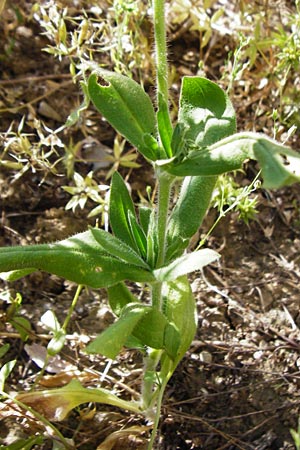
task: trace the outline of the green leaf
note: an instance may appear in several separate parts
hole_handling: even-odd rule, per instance
[[[168,247],[167,249],[166,260],[169,260],[175,256],[179,256],[187,246],[192,236],[197,232],[201,225],[204,217],[209,207],[212,195],[217,179],[217,177],[208,177],[194,176],[185,178],[181,187],[179,198],[170,216],[167,237]]]
[[[171,164],[165,169],[174,175],[181,176],[213,176],[236,170],[241,168],[244,162],[248,159],[253,159],[254,155],[252,150],[253,140],[245,138],[237,139],[234,137],[239,135],[234,135],[218,142],[218,143],[206,148],[191,151],[183,161],[179,163]]]
[[[141,227],[146,237],[148,232],[150,220],[153,209],[153,208],[146,206],[140,206],[139,209],[139,219]]]
[[[20,336],[23,342],[26,342],[29,336],[29,334],[32,328],[30,323],[26,318],[17,316],[14,316],[12,320],[10,321],[11,323],[14,327],[20,334]]]
[[[177,355],[180,343],[180,336],[176,328],[173,324],[168,323],[167,318],[159,310],[145,305],[145,313],[140,320],[139,320],[132,333],[133,337],[137,338],[142,344],[155,349],[165,349],[170,358],[175,359]],[[169,341],[172,336],[172,342]]]
[[[164,349],[165,347],[167,353],[172,360],[176,360],[178,356],[178,354],[180,347],[181,341],[181,337],[179,332],[176,326],[172,323],[167,323],[164,330]]]
[[[172,148],[172,153],[176,158],[176,156],[180,156],[185,149],[185,138],[188,127],[183,123],[177,123],[174,129],[172,136],[171,146]]]
[[[108,358],[115,359],[123,347],[129,343],[135,342],[140,346],[146,346],[157,349],[165,349],[172,359],[176,357],[178,352],[180,337],[176,329],[173,324],[169,324],[164,314],[152,307],[138,303],[130,303],[125,306],[121,313],[121,317],[112,325],[99,335],[96,338],[93,342],[88,345],[86,349],[88,353],[97,353],[102,354]],[[169,337],[172,332],[174,340],[171,344]]]
[[[262,170],[263,184],[265,188],[271,189],[292,184],[300,181],[300,154],[268,138],[259,135],[253,144],[253,149],[254,155],[258,162]]]
[[[157,114],[157,121],[159,134],[163,147],[165,151],[165,157],[172,157],[171,140],[173,131],[170,119],[168,110],[168,106],[164,100],[160,92],[158,95],[158,100],[159,108]]]
[[[150,282],[155,279],[151,272],[139,267],[128,264],[121,260],[108,255],[103,248],[95,239],[91,230],[90,230],[59,242],[51,244],[34,245],[25,247],[6,247],[0,249],[0,271],[4,272],[23,269],[32,268],[33,264],[36,270],[43,270],[80,284],[88,285],[95,288],[111,286],[124,280],[129,280],[139,282]]]
[[[185,139],[191,141],[195,146],[204,147],[210,145],[234,133],[236,129],[236,122],[234,109],[226,93],[215,83],[207,79],[199,77],[183,77],[180,98],[180,104],[178,116],[178,122],[183,124],[186,128]]]
[[[125,284],[122,282],[107,288],[109,304],[113,312],[118,316],[120,315],[122,310],[127,304],[132,303],[137,303],[138,301],[136,297],[131,293]]]
[[[242,167],[243,163],[249,159],[253,159],[258,161],[261,167],[265,188],[278,188],[285,185],[288,185],[300,180],[300,155],[296,152],[284,146],[261,134],[248,132],[250,133],[237,133],[214,144],[209,147],[190,152],[186,158],[181,162],[177,164],[173,162],[166,162],[165,169],[174,175],[181,176],[212,176],[239,169]]]
[[[0,275],[0,277],[2,280],[11,282],[19,279],[32,273],[37,269],[33,268],[27,268],[29,269],[14,270],[1,272]]]
[[[6,354],[10,347],[10,344],[6,343],[6,344],[1,345],[0,350],[0,358],[1,358]]]
[[[16,363],[16,360],[12,360],[3,365],[0,370],[0,393],[3,392],[4,392],[4,387],[6,379],[8,378]]]
[[[131,233],[133,237],[137,247],[140,253],[143,258],[146,258],[147,254],[147,242],[146,237],[142,229],[138,223],[135,215],[134,213],[133,215],[131,211],[128,211],[128,220],[130,227]]]
[[[151,268],[154,268],[156,264],[158,252],[157,231],[157,225],[155,209],[153,209],[151,213],[148,227],[147,236],[147,257],[146,259],[148,263]]]
[[[132,235],[131,229],[128,217],[129,210],[135,216],[135,208],[125,183],[123,179],[118,172],[115,172],[112,177],[111,187],[110,192],[109,215],[110,220],[110,224],[115,236],[124,242],[137,252],[138,250],[136,243]]]
[[[197,251],[183,255],[172,262],[168,265],[158,269],[154,270],[154,274],[157,280],[161,282],[176,280],[177,278],[197,270],[201,269],[205,266],[218,259],[220,255],[216,252],[210,249],[202,249]]]
[[[186,276],[182,276],[174,281],[163,284],[163,292],[162,290],[164,309],[164,313],[167,318],[168,322],[174,324],[180,336],[180,344],[177,350],[177,358],[174,360],[173,369],[175,369],[178,363],[182,358],[190,346],[196,332],[197,324],[196,304],[191,289],[190,284]],[[166,336],[165,340],[169,341],[172,336]],[[173,332],[171,330],[167,330],[167,334]]]
[[[37,411],[51,421],[63,421],[72,409],[84,403],[88,403],[90,402],[107,404],[128,410],[137,413],[141,412],[140,411],[138,404],[134,402],[127,401],[120,399],[109,391],[105,389],[99,388],[96,389],[84,388],[79,381],[74,379],[67,385],[61,388],[39,391],[37,390],[24,393],[18,394],[16,398],[23,403]]]
[[[9,445],[5,445],[5,446],[0,445],[0,450],[29,450],[33,448],[31,447],[41,444],[43,444],[44,439],[43,436],[38,436],[36,437],[34,436],[27,439],[19,439],[15,442]]]
[[[115,359],[119,353],[138,322],[145,313],[145,306],[138,304],[131,304],[123,309],[121,317],[113,324],[106,329],[106,330],[96,337],[96,339],[89,344],[85,350],[89,353],[94,353],[101,354],[111,359]]]
[[[105,231],[101,229],[96,228],[92,228],[91,231],[93,235],[96,240],[102,247],[108,253],[112,256],[118,258],[127,263],[138,267],[142,267],[149,270],[149,266],[147,264],[132,248],[116,237]]]
[[[116,130],[128,140],[133,145],[147,158],[156,161],[158,154],[145,144],[144,137],[145,134],[156,135],[156,121],[154,109],[150,98],[145,92],[140,85],[133,80],[123,75],[99,68],[89,77],[88,84],[88,90],[90,98],[98,110]]]

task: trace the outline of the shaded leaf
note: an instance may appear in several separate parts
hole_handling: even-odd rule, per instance
[[[101,354],[111,359],[115,359],[125,344],[127,339],[131,335],[134,328],[138,322],[145,313],[145,306],[138,304],[129,304],[130,308],[124,309],[120,318],[99,335],[87,346],[86,351],[89,353]]]
[[[23,342],[26,342],[29,336],[29,334],[32,328],[30,322],[26,318],[17,316],[14,316],[12,320],[10,321],[11,323],[14,327],[20,334],[20,336]]]
[[[16,398],[23,403],[37,411],[49,420],[56,421],[60,421],[64,419],[72,409],[84,403],[92,402],[108,404],[131,411],[138,413],[140,412],[138,405],[134,402],[126,401],[120,399],[109,391],[105,389],[95,388],[93,389],[85,388],[76,380],[72,380],[69,384],[61,388],[48,390],[34,391],[18,394]]]
[[[139,340],[142,344],[155,349],[165,349],[171,359],[175,359],[177,355],[180,342],[180,335],[174,325],[169,323],[166,317],[157,309],[146,306],[145,309],[145,313],[134,328],[132,335]],[[172,335],[172,343],[170,340]]]
[[[118,316],[120,315],[122,310],[127,304],[132,303],[137,303],[138,299],[131,293],[125,284],[122,282],[107,288],[109,304],[113,312]]]

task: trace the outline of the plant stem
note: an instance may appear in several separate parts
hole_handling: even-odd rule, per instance
[[[148,444],[147,450],[152,450],[155,440],[157,433],[160,418],[161,412],[161,407],[165,389],[169,380],[170,379],[166,377],[161,385],[159,389],[159,393],[157,398],[156,409],[155,417],[152,431],[150,440]]]
[[[171,157],[170,142],[170,135],[172,128],[168,105],[168,76],[167,53],[164,0],[153,0],[153,15],[156,56],[155,60],[157,81],[157,93],[158,113],[162,114],[161,118],[158,122],[159,134],[167,155]],[[161,358],[162,352],[149,349],[149,354],[144,360],[144,376],[142,392],[142,398],[144,407],[151,409],[156,401],[156,404],[153,428],[148,446],[148,450],[152,450],[158,428],[161,411],[161,406],[164,392],[168,379],[164,379],[159,387],[154,392],[154,386],[158,381],[155,377],[158,364]],[[156,268],[163,266],[165,262],[167,229],[170,195],[172,184],[174,178],[158,169],[156,173],[158,182],[158,195],[156,221],[157,233],[157,247],[158,251],[156,263]],[[152,285],[151,300],[152,307],[162,311],[162,289],[163,283],[157,282]],[[166,131],[169,136],[166,142],[163,136]],[[160,128],[160,121],[164,122],[161,130]]]
[[[165,21],[165,17],[164,0],[153,0],[153,10],[154,32],[156,51],[156,57],[155,61],[156,67],[157,82],[158,94],[161,94],[162,98],[167,105],[168,103],[168,76],[167,55],[166,32]],[[159,96],[158,99],[159,102]]]
[[[72,303],[68,311],[67,317],[66,317],[64,322],[62,326],[62,328],[66,333],[66,330],[72,315],[78,300],[82,289],[83,287],[83,285],[78,285],[76,292],[72,301]]]
[[[157,235],[158,253],[156,265],[157,268],[162,266],[165,262],[166,242],[167,228],[169,208],[170,196],[171,189],[174,178],[164,172],[158,173],[158,184],[159,182],[158,191],[157,216]]]
[[[158,174],[158,192],[157,215],[157,242],[158,252],[156,264],[156,268],[163,266],[165,261],[166,245],[166,236],[170,196],[171,189],[173,178],[167,174],[162,172],[163,173]],[[159,282],[152,285],[152,306],[160,310],[161,310],[162,306],[161,301],[161,293],[162,283]]]

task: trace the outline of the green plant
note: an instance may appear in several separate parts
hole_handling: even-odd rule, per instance
[[[222,217],[229,211],[234,211],[238,213],[238,218],[242,220],[247,224],[248,224],[250,220],[254,219],[258,211],[256,209],[258,203],[257,196],[251,197],[249,196],[260,186],[260,182],[257,176],[249,186],[241,187],[235,182],[232,176],[222,175],[218,178],[212,198],[212,205],[218,209],[219,216],[213,226],[214,228]]]
[[[184,77],[182,81],[177,124],[171,124],[169,110],[168,73],[163,0],[153,0],[154,30],[156,47],[157,99],[156,112],[150,98],[139,84],[126,76],[100,68],[94,63],[88,64],[91,71],[85,91],[96,108],[117,131],[123,136],[153,165],[158,185],[157,206],[141,206],[137,211],[123,179],[117,172],[113,174],[110,188],[109,217],[112,234],[101,229],[93,228],[57,243],[0,249],[0,270],[6,273],[6,279],[13,280],[37,270],[43,270],[93,288],[107,288],[109,303],[118,320],[87,346],[87,352],[101,354],[111,359],[115,359],[124,346],[139,348],[144,358],[144,368],[140,401],[123,400],[109,390],[84,388],[76,379],[63,388],[19,394],[16,399],[37,410],[40,406],[50,420],[62,420],[74,406],[91,401],[114,405],[142,415],[153,421],[153,429],[148,448],[153,449],[164,391],[169,380],[191,343],[196,331],[196,313],[195,302],[187,275],[216,260],[220,256],[213,250],[203,249],[190,253],[186,252],[190,240],[197,231],[209,206],[218,177],[224,173],[240,169],[246,160],[253,159],[259,162],[265,187],[276,188],[300,181],[300,155],[260,133],[236,133],[235,112],[228,97],[217,84],[201,77]],[[138,283],[142,290],[145,285],[150,287],[149,303],[141,303],[126,285],[126,281]],[[182,181],[179,196],[175,206],[171,208],[172,185],[179,177]]]
[[[10,324],[19,332],[21,339],[25,342],[28,338],[31,332],[31,324],[27,318],[23,317],[19,313],[20,308],[22,303],[22,296],[18,293],[13,297],[8,291],[4,291],[0,293],[0,299],[9,305],[6,310],[3,318],[1,319]]]
[[[300,418],[298,421],[298,425],[297,430],[293,429],[290,429],[290,432],[294,441],[296,450],[300,450]]]

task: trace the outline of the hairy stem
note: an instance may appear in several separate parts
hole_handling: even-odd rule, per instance
[[[172,185],[174,178],[169,176],[170,175],[162,171],[158,176],[159,185],[158,190],[157,219],[157,233],[158,253],[156,265],[157,268],[162,266],[165,262],[166,246],[166,240],[168,219],[170,198],[170,194]]]
[[[158,174],[158,180],[159,184],[158,191],[157,218],[157,241],[158,253],[157,257],[156,266],[158,268],[163,266],[165,261],[166,247],[166,241],[167,229],[169,206],[171,188],[173,179],[168,174],[161,172],[163,173]],[[161,298],[161,293],[162,283],[159,282],[152,285],[152,306],[160,310],[162,309]]]
[[[157,85],[158,91],[161,95],[166,104],[168,103],[168,74],[167,55],[167,51],[166,36],[164,0],[153,0],[153,7],[154,31],[156,51],[156,57],[155,64],[156,62]]]

